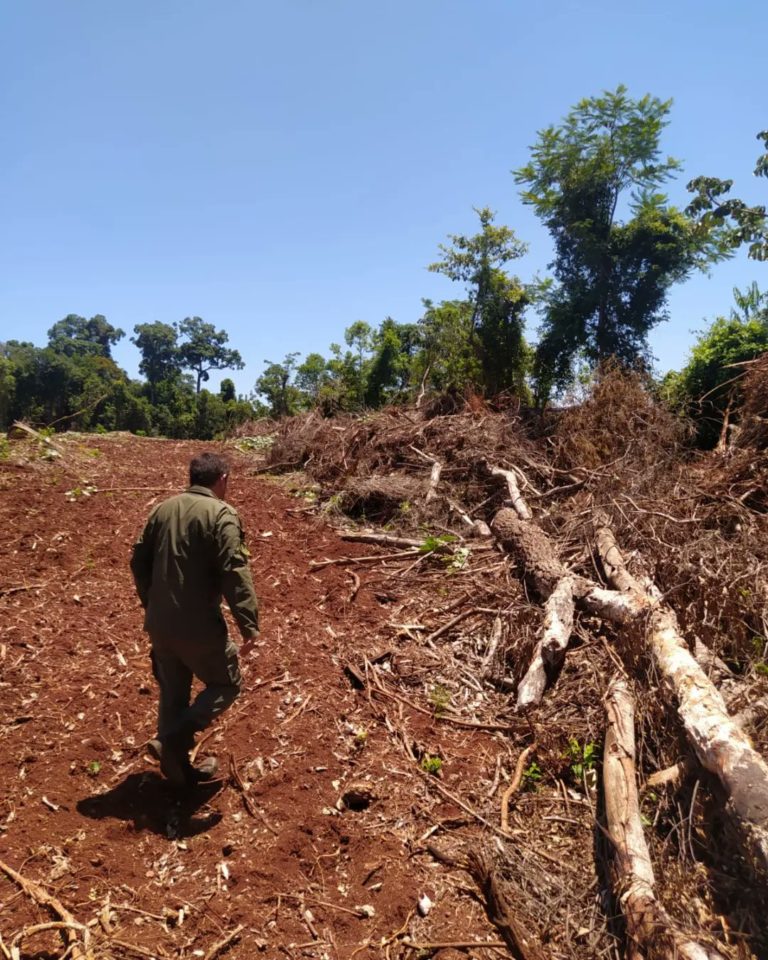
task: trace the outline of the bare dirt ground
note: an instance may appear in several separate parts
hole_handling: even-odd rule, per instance
[[[513,414],[472,408],[452,416],[394,409],[374,417],[319,419],[313,415],[281,423],[266,445],[227,451],[236,464],[228,496],[244,520],[262,612],[262,645],[245,667],[245,693],[200,743],[200,753],[219,756],[220,778],[184,798],[171,792],[143,748],[155,731],[156,692],[127,560],[151,505],[182,488],[194,444],[115,435],[13,440],[0,472],[0,959],[115,960],[122,958],[403,958],[557,960],[675,956],[668,928],[717,960],[767,958],[765,877],[736,829],[723,781],[698,762],[673,689],[650,658],[644,618],[625,628],[580,607],[569,630],[567,656],[548,672],[544,697],[530,710],[515,707],[543,625],[542,597],[524,550],[507,547],[502,527],[476,529],[509,514],[515,487],[492,464],[515,470],[534,512],[519,543],[536,533],[572,571],[606,586],[609,579],[594,542],[594,512],[605,510],[638,575],[649,575],[679,617],[687,646],[709,649],[706,668],[759,752],[768,749],[768,562],[760,451],[692,459],[678,441],[677,428],[638,386],[606,378],[594,399],[564,416],[560,430],[542,438]],[[652,861],[660,918],[633,943],[624,919],[627,883],[606,816],[606,694],[620,675],[635,695],[637,819]],[[376,546],[348,540],[363,528],[384,540]],[[266,476],[287,466],[301,472]]]
[[[83,925],[94,957],[330,956],[377,955],[409,936],[415,942],[499,941],[467,882],[451,876],[424,851],[424,839],[444,825],[460,835],[475,824],[474,818],[433,788],[401,743],[400,729],[444,762],[437,785],[450,793],[483,776],[492,780],[512,749],[504,732],[469,730],[442,721],[440,704],[412,709],[392,698],[386,703],[397,722],[351,683],[343,667],[380,652],[408,627],[391,624],[391,596],[367,582],[373,575],[360,566],[361,587],[341,565],[310,572],[308,561],[369,553],[373,548],[344,544],[328,526],[304,513],[305,502],[272,483],[236,470],[229,494],[245,523],[264,626],[259,654],[246,668],[245,692],[201,748],[220,757],[224,777],[182,802],[172,794],[141,747],[154,733],[156,693],[128,565],[130,548],[152,504],[182,487],[189,458],[201,445],[125,437],[84,437],[62,441],[64,458],[46,463],[19,443],[0,471],[0,742],[0,859],[28,880],[41,884]],[[32,929],[55,918],[7,876],[0,875],[0,932],[6,952],[15,940],[22,957],[60,957],[67,931]],[[425,919],[417,914],[417,902],[425,893],[435,904]],[[348,808],[341,799],[352,784],[362,796]],[[399,669],[417,669],[405,653]],[[437,607],[450,604],[451,595],[436,596]]]

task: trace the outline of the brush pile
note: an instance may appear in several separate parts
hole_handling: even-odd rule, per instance
[[[472,875],[505,942],[522,958],[623,956],[714,958],[768,956],[765,927],[768,826],[768,538],[766,473],[768,360],[748,369],[739,442],[725,453],[692,454],[685,426],[660,405],[641,377],[607,370],[583,404],[542,418],[491,410],[480,404],[449,414],[430,415],[415,409],[390,409],[374,416],[325,419],[313,414],[280,423],[265,468],[303,471],[319,491],[317,509],[343,526],[343,536],[381,545],[381,566],[364,566],[381,602],[390,603],[401,629],[390,641],[396,657],[386,673],[370,658],[357,676],[380,702],[402,701],[446,716],[459,725],[498,729],[523,761],[504,792],[500,826],[493,797],[500,783],[470,783],[462,802],[485,831],[482,844],[430,846],[433,857]],[[418,764],[425,751],[404,735],[403,750]]]

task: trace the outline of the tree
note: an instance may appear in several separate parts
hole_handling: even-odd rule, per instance
[[[322,388],[328,381],[330,376],[325,358],[317,352],[308,354],[303,363],[296,368],[295,386],[305,395],[308,405],[314,405],[318,401]]]
[[[196,394],[200,392],[202,382],[209,381],[209,371],[213,369],[242,369],[244,364],[238,351],[225,347],[229,339],[228,334],[223,330],[216,330],[214,326],[195,316],[186,318],[178,324],[178,333],[186,339],[179,345],[179,355],[182,366],[193,371],[196,377]]]
[[[268,360],[264,361],[267,366],[255,383],[255,393],[265,397],[269,406],[269,415],[275,418],[292,415],[297,412],[299,397],[299,392],[291,382],[296,365],[296,358],[300,355],[296,352],[287,354],[282,363],[276,363]]]
[[[646,356],[648,332],[665,317],[669,286],[687,277],[691,271],[727,255],[719,231],[701,228],[692,218],[669,204],[660,187],[678,171],[679,161],[661,155],[660,138],[672,103],[648,95],[634,101],[622,85],[614,91],[580,101],[559,126],[551,126],[540,132],[529,163],[514,173],[516,181],[524,186],[522,200],[533,207],[550,232],[555,244],[554,277],[545,301],[544,320],[536,361],[540,390],[545,396],[553,386],[560,387],[570,381],[572,362],[580,351],[593,366],[612,356],[628,364]]]
[[[347,357],[348,367],[354,381],[354,394],[358,406],[362,406],[365,398],[366,368],[366,360],[372,349],[373,343],[373,332],[369,324],[364,321],[356,321],[345,330],[344,334],[345,342],[355,352]]]
[[[160,382],[177,376],[181,369],[181,360],[177,340],[177,331],[175,326],[159,322],[140,324],[134,327],[135,336],[130,341],[138,348],[142,356],[138,370],[146,377],[149,387],[151,403],[155,402],[157,386]]]
[[[6,430],[10,422],[10,416],[15,400],[16,383],[14,375],[14,368],[12,362],[3,353],[3,346],[0,344],[0,430]]]
[[[683,370],[667,377],[664,386],[667,398],[696,421],[699,445],[712,448],[719,438],[727,411],[740,405],[743,368],[739,365],[756,357],[768,350],[768,294],[760,292],[755,283],[744,292],[734,289],[736,309],[732,309],[729,318],[719,317],[700,335]]]
[[[106,357],[111,357],[111,347],[124,336],[124,331],[111,325],[102,314],[96,315],[87,320],[79,315],[70,314],[53,325],[48,332],[49,347],[57,352],[71,357],[88,354],[95,354]]]
[[[494,213],[488,208],[476,209],[480,221],[481,231],[474,236],[450,235],[451,246],[439,245],[444,259],[430,265],[428,269],[466,284],[472,313],[469,335],[479,358],[484,390],[491,395],[512,387],[522,391],[527,353],[523,333],[523,313],[530,300],[529,293],[518,279],[507,274],[504,269],[507,263],[522,256],[527,248],[508,227],[494,225]]]
[[[423,301],[425,311],[419,322],[423,347],[414,364],[414,378],[419,381],[426,376],[433,387],[439,391],[455,391],[464,389],[467,385],[479,385],[481,380],[481,368],[473,340],[474,322],[474,304],[468,300],[444,301],[437,305],[427,299]]]
[[[718,227],[722,232],[725,245],[733,250],[745,243],[749,244],[748,254],[750,258],[762,261],[768,260],[768,222],[765,205],[750,206],[736,198],[726,198],[733,184],[733,180],[723,180],[716,178],[700,176],[689,182],[687,189],[695,195],[687,209],[688,214],[697,218],[701,227],[705,232]],[[763,142],[766,149],[756,162],[753,175],[768,178],[768,131],[761,131],[756,137]]]
[[[219,396],[224,403],[231,403],[236,402],[236,390],[234,381],[229,378],[224,378],[221,382]]]

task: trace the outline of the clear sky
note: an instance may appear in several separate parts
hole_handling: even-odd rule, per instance
[[[461,290],[425,269],[448,233],[475,232],[474,206],[489,206],[531,246],[515,271],[525,280],[545,268],[551,253],[547,235],[519,198],[510,170],[523,164],[538,130],[561,119],[575,102],[624,82],[634,97],[648,92],[675,101],[662,148],[683,161],[684,170],[669,192],[683,204],[687,179],[701,173],[735,179],[734,193],[752,202],[768,202],[768,183],[751,175],[760,146],[754,135],[768,126],[766,83],[768,4],[763,0],[656,0],[631,4],[613,0],[554,0],[529,4],[504,0],[65,0],[5,0],[0,5],[0,100],[2,131],[0,194],[0,338],[45,342],[47,328],[68,313],[101,314],[130,334],[135,324],[198,315],[226,330],[247,364],[234,378],[240,391],[249,392],[266,359],[279,360],[289,351],[324,352],[354,320],[413,322],[421,315],[421,298],[459,297]],[[740,257],[678,287],[671,297],[671,318],[651,338],[660,371],[683,364],[694,330],[730,307],[732,287],[756,281],[768,288],[768,266]],[[116,359],[135,376],[139,355],[126,337],[115,350]]]

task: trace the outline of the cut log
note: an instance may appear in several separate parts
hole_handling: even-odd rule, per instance
[[[534,523],[521,519],[515,511],[509,508],[502,508],[495,516],[491,525],[492,531],[505,550],[512,555],[529,585],[542,600],[546,600],[561,580],[568,575],[568,571],[558,558],[556,548],[552,541],[543,530]]]
[[[722,696],[690,652],[680,632],[674,612],[661,602],[661,593],[650,583],[644,592],[639,583],[628,571],[611,530],[605,524],[597,532],[596,540],[605,571],[615,586],[619,584],[645,605],[647,616],[645,620],[647,638],[655,666],[670,690],[677,704],[677,711],[689,741],[703,767],[717,777],[726,793],[726,804],[762,873],[768,875],[768,766],[742,729],[729,714]]]
[[[517,690],[517,708],[522,709],[540,703],[548,679],[562,664],[573,628],[574,610],[574,579],[565,575],[556,585],[545,604],[545,615],[542,636],[537,644],[532,661]]]
[[[657,901],[654,892],[655,879],[642,825],[636,781],[634,718],[634,702],[625,679],[619,676],[611,682],[606,699],[607,726],[604,750],[603,781],[607,829],[614,848],[613,888],[626,920],[629,958],[638,958],[648,956],[678,958],[685,960],[724,960],[724,955],[716,947],[696,942],[678,928]]]

